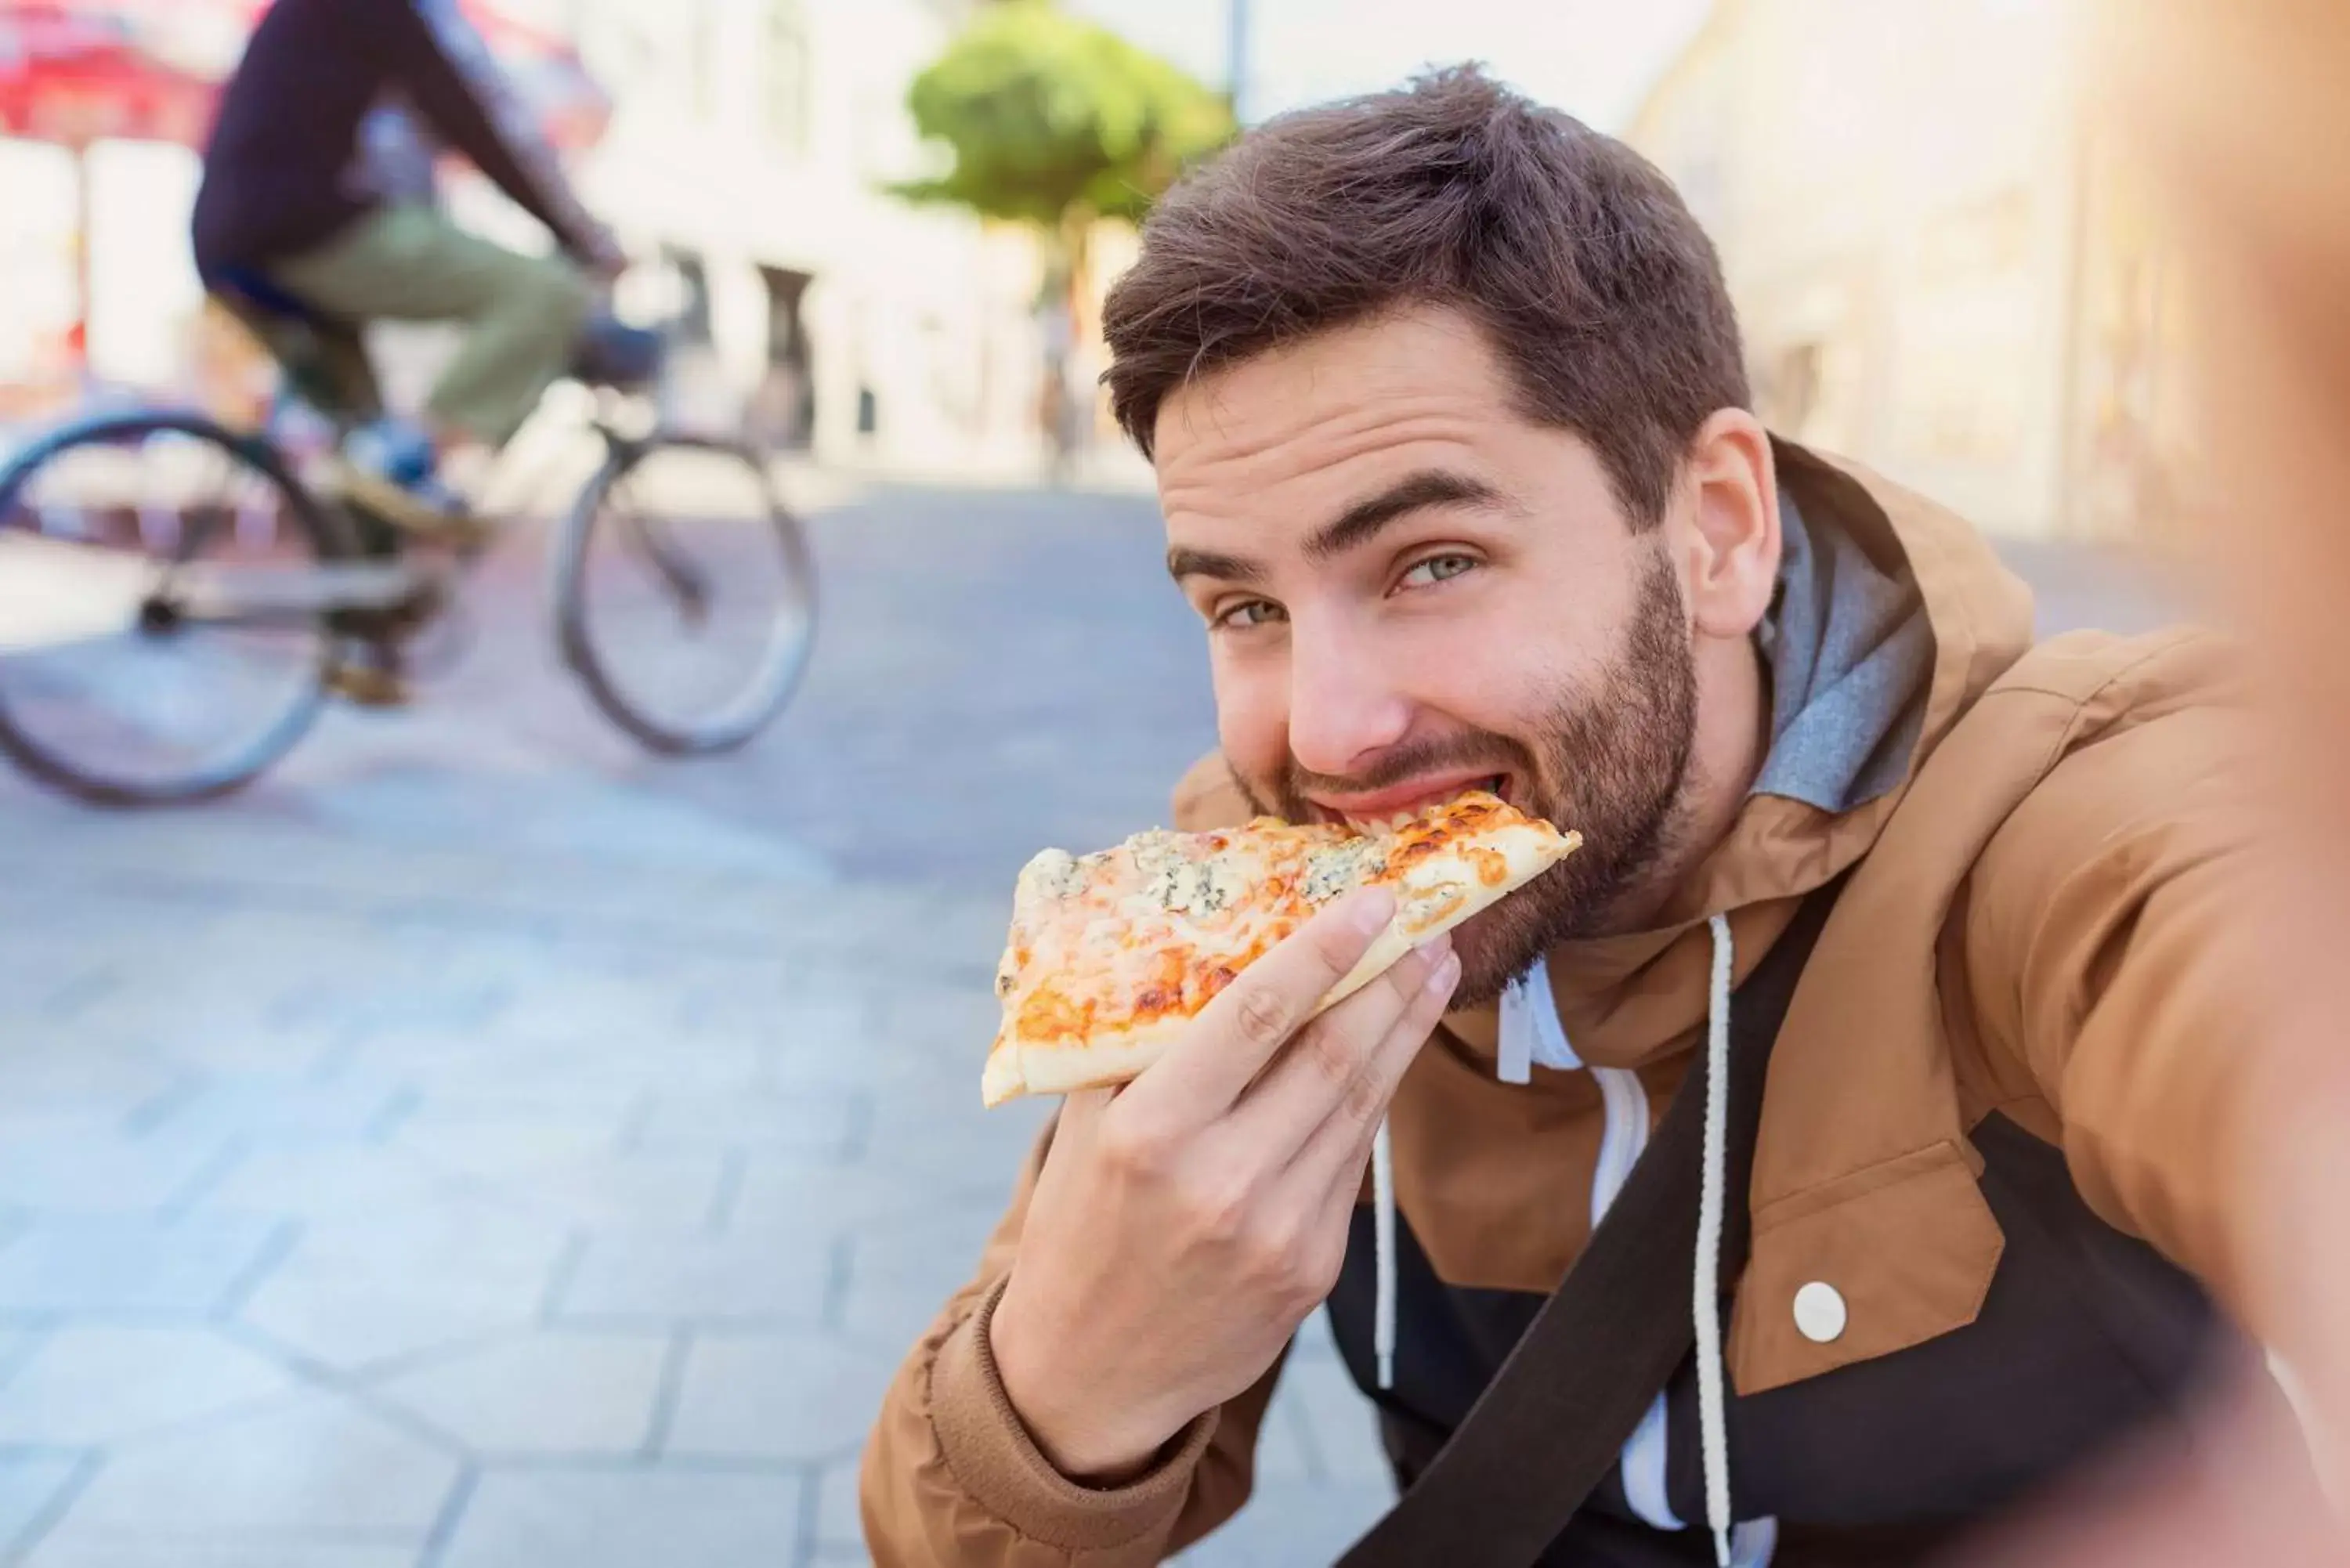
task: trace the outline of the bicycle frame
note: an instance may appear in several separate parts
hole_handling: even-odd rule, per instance
[[[156,625],[283,626],[336,614],[377,615],[414,610],[447,587],[452,570],[405,557],[400,559],[326,563],[305,568],[175,566],[153,587],[141,611],[141,620]],[[521,432],[492,459],[477,514],[485,519],[514,519],[542,509],[527,503],[531,491],[545,488],[560,458],[551,455],[532,465],[532,437],[544,441],[547,410],[544,403]],[[592,468],[648,441],[656,430],[650,399],[599,387],[587,389],[596,401],[584,416],[554,430],[564,440],[595,433],[601,444]],[[303,489],[321,504],[349,515],[362,511],[290,462],[301,443],[289,438],[284,427],[295,417],[307,412],[337,431],[337,440],[311,456],[321,461],[340,439],[340,426],[290,393],[281,392],[253,441],[265,448]],[[632,512],[625,517],[629,534],[689,611],[699,611],[708,589],[691,564],[660,539],[653,524]],[[480,551],[477,547],[454,553],[460,573]]]

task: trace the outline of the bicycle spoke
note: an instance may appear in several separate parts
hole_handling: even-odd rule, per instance
[[[621,453],[600,481],[558,561],[558,616],[567,656],[606,713],[656,751],[702,753],[739,744],[756,732],[787,701],[804,668],[814,623],[813,583],[797,524],[778,504],[768,471],[754,456],[723,444],[664,435]]]
[[[698,623],[704,617],[710,598],[704,576],[675,544],[667,527],[634,505],[635,475],[631,475],[616,488],[617,519],[624,535],[635,545],[639,557],[650,562],[658,577],[688,621]]]

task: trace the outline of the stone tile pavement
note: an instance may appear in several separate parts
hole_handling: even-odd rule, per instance
[[[284,769],[249,794],[193,814],[97,816],[0,779],[0,1564],[25,1568],[740,1568],[860,1563],[854,1460],[883,1386],[911,1340],[970,1266],[1037,1121],[1033,1108],[981,1114],[975,1085],[1011,871],[1045,840],[1087,843],[1159,817],[1167,784],[1211,732],[1187,614],[1156,579],[1153,513],[1130,500],[912,493],[874,495],[820,522],[827,620],[809,688],[774,735],[744,755],[701,768],[658,768],[601,729],[539,647],[532,552],[493,563],[475,607],[481,645],[407,715],[330,718]],[[1326,1346],[1305,1349],[1267,1433],[1267,1499],[1195,1564],[1309,1562],[1377,1506],[1380,1480],[1364,1417]]]
[[[1037,1120],[1029,1107],[982,1115],[974,1091],[1009,875],[1042,842],[1101,842],[1158,818],[1166,784],[1211,728],[1188,618],[1156,579],[1152,512],[1131,500],[878,493],[821,522],[827,622],[808,690],[774,735],[743,756],[695,769],[654,765],[600,728],[545,656],[527,548],[494,566],[476,607],[481,648],[405,716],[335,716],[278,774],[234,802],[176,815],[95,816],[0,780],[0,1568],[743,1568],[860,1563],[854,1459],[883,1384],[911,1339],[969,1266]],[[1185,1561],[1198,1568],[1324,1561],[1381,1506],[1387,1483],[1366,1415],[1318,1327],[1302,1340],[1265,1428],[1259,1500]]]

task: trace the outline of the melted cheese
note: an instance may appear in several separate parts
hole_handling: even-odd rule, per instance
[[[1367,883],[1388,867],[1388,842],[1381,837],[1365,835],[1312,849],[1305,855],[1305,877],[1301,891],[1305,900],[1318,905],[1352,888]]]
[[[1153,830],[1083,857],[1050,850],[1034,858],[1020,878],[1012,938],[998,981],[1010,1033],[1032,1044],[1082,1043],[1100,1032],[1199,1012],[1215,993],[1324,903],[1356,887],[1387,882],[1404,897],[1403,928],[1422,929],[1459,906],[1469,893],[1454,861],[1445,869],[1430,857],[1483,830],[1495,813],[1515,815],[1496,801],[1472,795],[1432,811],[1399,832],[1361,832],[1339,824],[1292,826],[1263,819],[1246,829],[1194,834]],[[1481,856],[1477,872],[1491,875]]]

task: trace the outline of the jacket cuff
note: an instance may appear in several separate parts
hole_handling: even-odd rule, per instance
[[[1188,1495],[1192,1476],[1215,1427],[1218,1412],[1207,1411],[1175,1436],[1145,1475],[1117,1488],[1093,1489],[1058,1473],[1031,1438],[1003,1389],[990,1345],[989,1324],[1003,1287],[1000,1281],[981,1306],[941,1342],[931,1371],[929,1407],[937,1437],[949,1469],[976,1503],[1024,1537],[1067,1551],[1100,1551],[1123,1546],[1171,1525]]]

